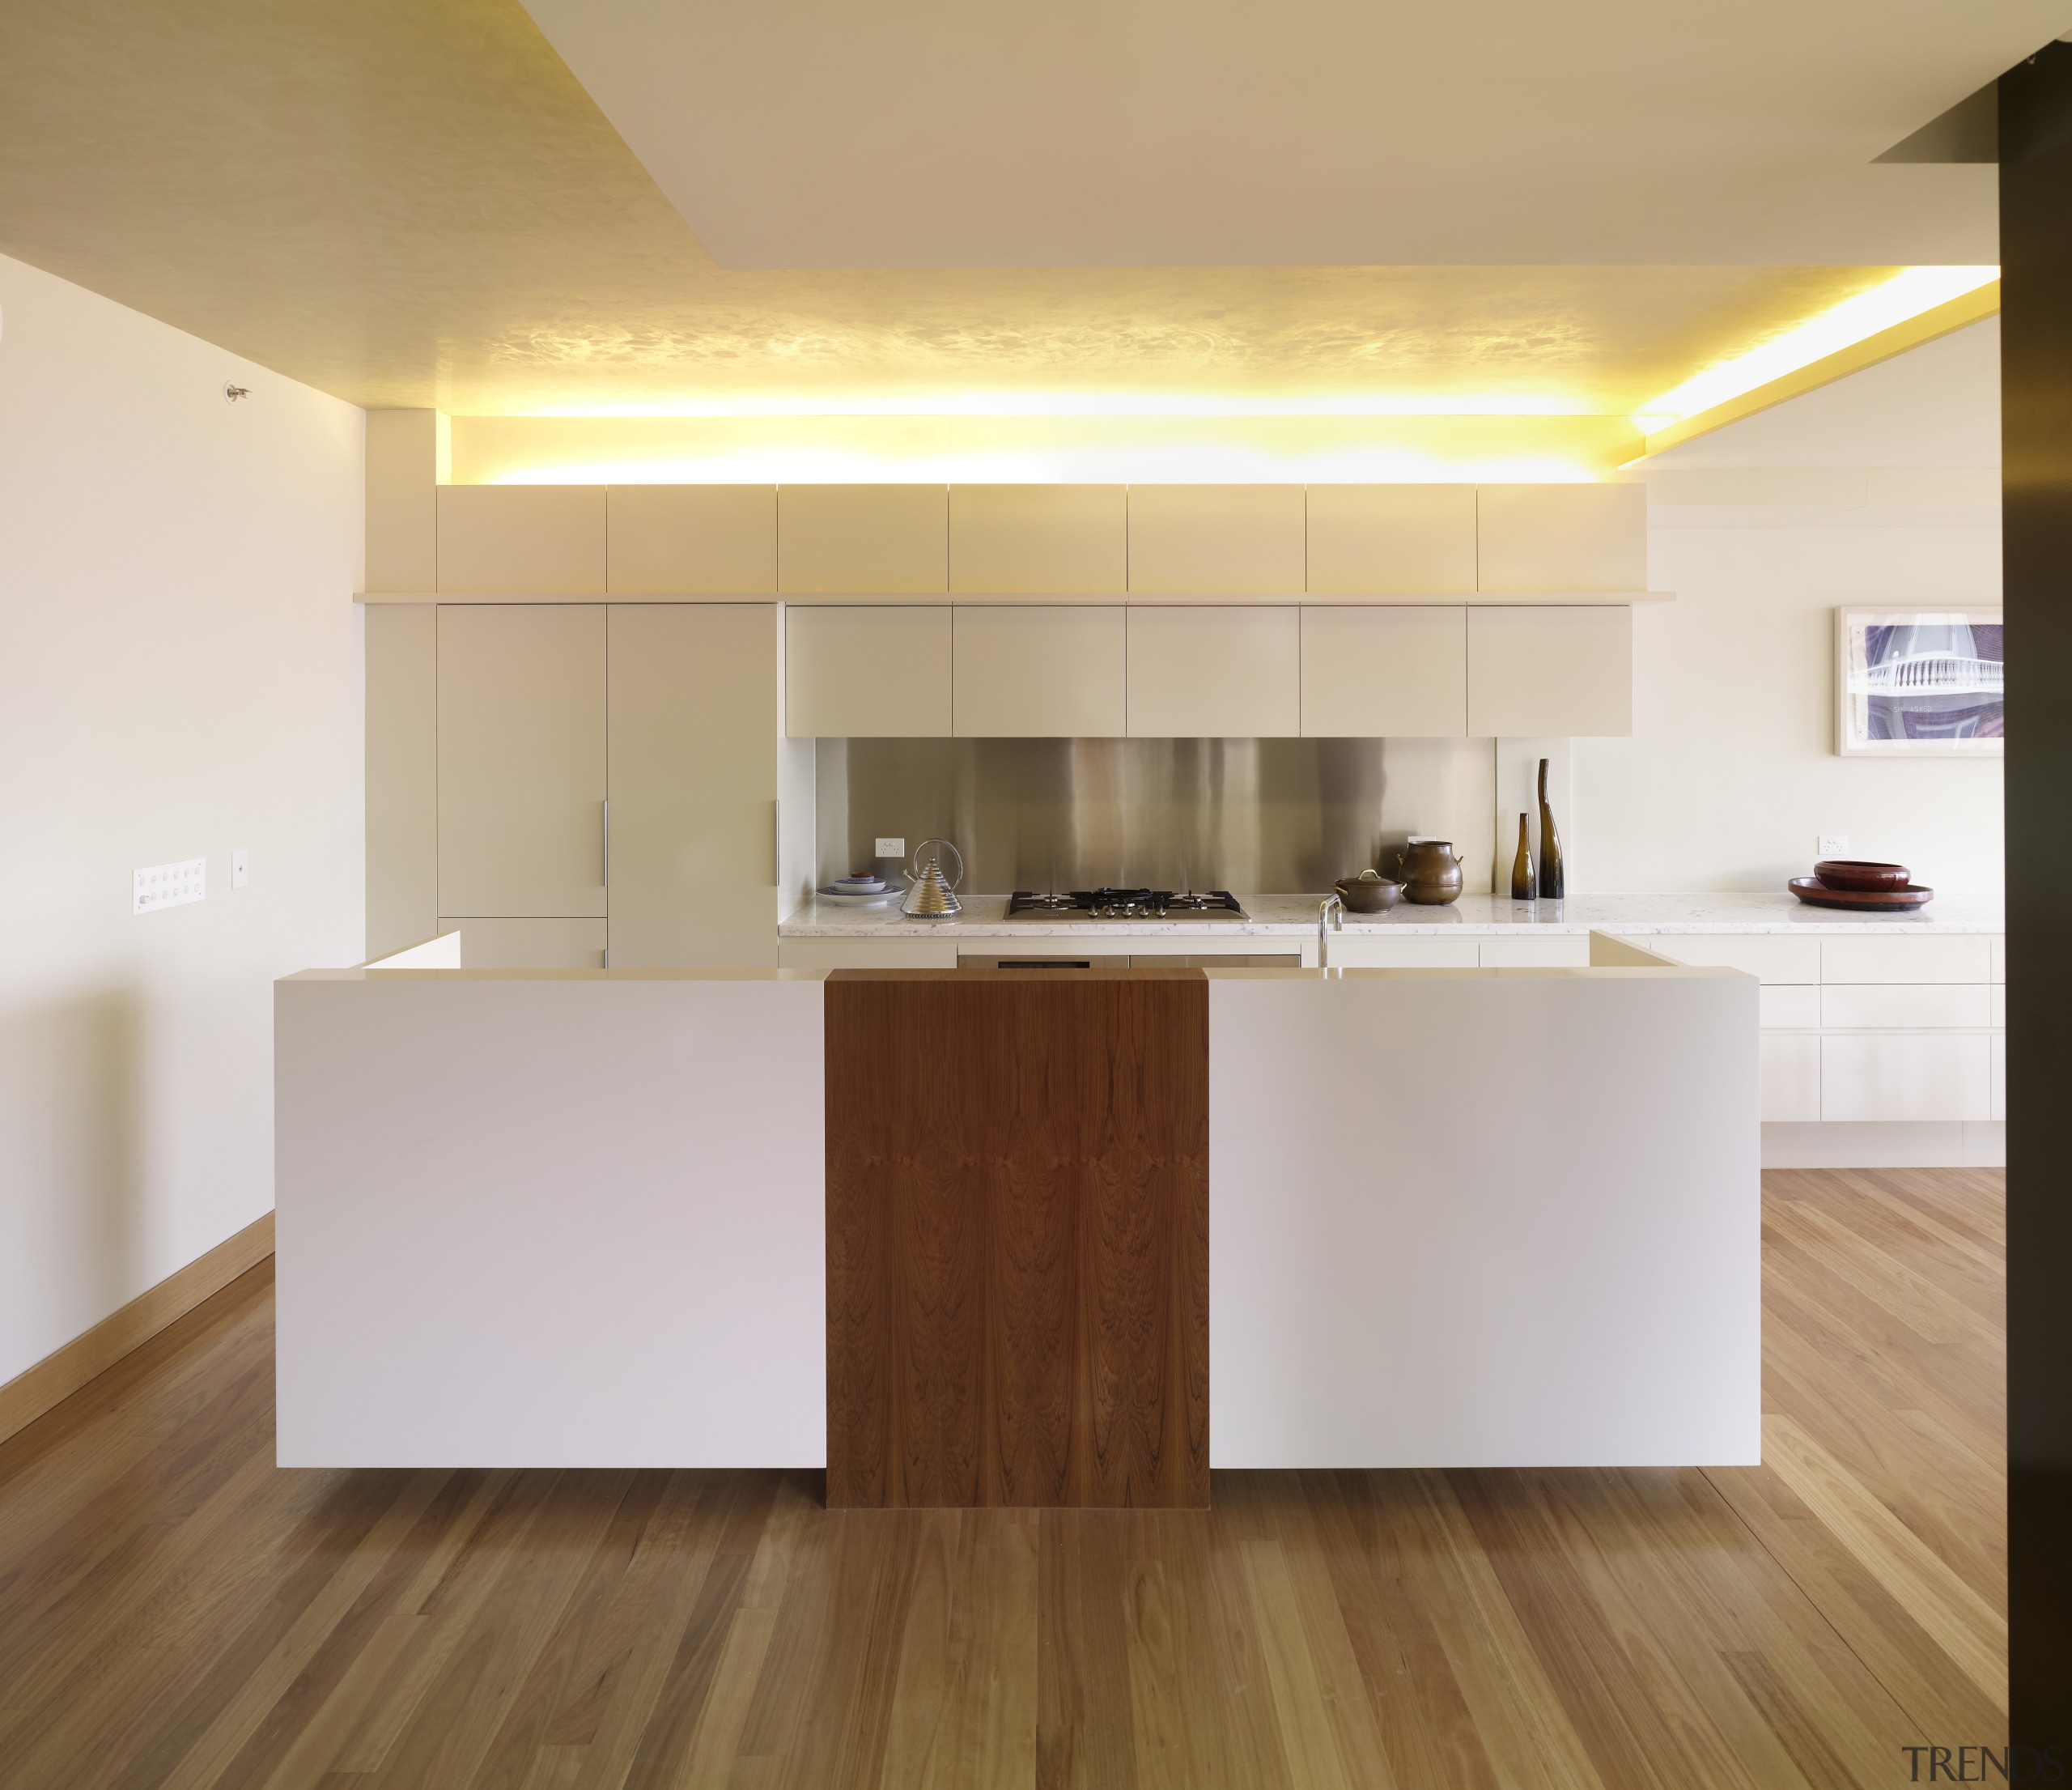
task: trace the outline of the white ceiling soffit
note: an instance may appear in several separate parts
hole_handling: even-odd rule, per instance
[[[1996,466],[2000,459],[1999,320],[1995,317],[1653,456],[1643,462],[1646,474],[1705,469],[1752,467]]]
[[[533,17],[722,267],[776,269],[1526,264],[1985,264],[1997,260],[1993,169],[1982,165],[1876,164],[1873,159],[2067,28],[2065,0],[1748,0],[1707,6],[1652,0],[1054,0],[1039,6],[998,0],[525,0]]]

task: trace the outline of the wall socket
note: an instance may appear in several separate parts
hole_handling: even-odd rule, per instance
[[[904,858],[906,853],[906,842],[902,837],[877,837],[875,841],[876,855],[880,857]]]
[[[1849,835],[1823,835],[1817,837],[1816,858],[1823,860],[1845,857],[1850,849]]]
[[[232,887],[236,888],[248,887],[250,883],[250,853],[248,849],[235,849],[231,853],[231,861]]]
[[[171,906],[206,899],[206,859],[202,858],[134,869],[133,886],[133,914],[140,915]]]

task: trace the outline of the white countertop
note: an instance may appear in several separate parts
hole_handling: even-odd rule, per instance
[[[1345,930],[1431,937],[1467,932],[1492,936],[1587,932],[1594,929],[1630,934],[1726,933],[1851,933],[1869,931],[1906,933],[1998,933],[2004,930],[2003,903],[1997,895],[1942,895],[1909,916],[1856,912],[1807,905],[1781,890],[1777,893],[1681,892],[1580,895],[1562,902],[1516,903],[1505,897],[1468,893],[1448,907],[1421,907],[1405,902],[1382,915],[1345,915]],[[902,937],[929,931],[957,938],[1209,937],[1287,937],[1314,931],[1319,895],[1239,895],[1249,918],[1244,921],[1004,920],[1005,895],[964,896],[962,916],[946,921],[906,919],[893,906],[864,908],[810,902],[779,926],[783,938]]]

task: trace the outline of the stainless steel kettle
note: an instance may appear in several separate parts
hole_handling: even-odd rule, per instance
[[[946,840],[933,839],[923,841],[915,850],[909,868],[913,881],[902,904],[902,912],[907,916],[929,919],[953,918],[962,911],[954,891],[964,878],[964,865],[955,845]],[[946,878],[940,863],[940,852],[947,851],[956,863],[955,879]]]

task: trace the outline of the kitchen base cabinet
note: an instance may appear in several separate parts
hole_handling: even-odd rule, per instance
[[[1480,967],[1479,946],[1472,937],[1454,939],[1361,938],[1349,930],[1344,933],[1333,932],[1328,939],[1331,967],[1374,968],[1461,968]],[[1316,952],[1314,938],[1305,942],[1304,963],[1314,967]]]
[[[437,922],[439,933],[458,929],[461,935],[461,967],[470,969],[595,969],[603,967],[608,941],[608,922],[602,917],[545,918],[444,917]]]
[[[1478,948],[1479,963],[1481,967],[1583,967],[1590,963],[1590,946],[1588,935],[1565,934],[1543,938],[1501,938],[1481,940]]]
[[[778,962],[780,968],[805,970],[913,968],[957,968],[960,946],[954,937],[932,938],[924,935],[894,938],[779,938]]]

